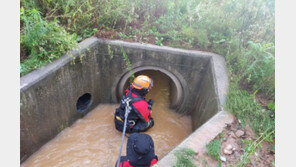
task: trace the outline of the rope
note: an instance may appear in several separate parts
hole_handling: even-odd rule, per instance
[[[123,130],[121,142],[120,150],[117,162],[117,165],[115,166],[119,167],[121,154],[124,140],[124,138],[126,130],[127,119],[128,115],[129,114],[131,109],[129,105],[129,102],[132,100],[129,98],[126,99],[126,104],[127,104],[125,108],[125,117]]]

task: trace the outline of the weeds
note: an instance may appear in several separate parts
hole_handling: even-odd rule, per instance
[[[76,40],[79,41],[95,34],[97,30],[111,30],[119,32],[120,39],[129,39],[147,42],[151,36],[155,39],[155,44],[161,46],[164,42],[171,46],[189,49],[194,48],[215,52],[226,57],[228,68],[235,75],[240,76],[241,82],[246,82],[251,92],[262,92],[270,99],[274,100],[274,0],[263,0],[251,1],[239,0],[235,1],[229,0],[200,0],[196,1],[192,0],[177,0],[179,1],[167,0],[159,1],[153,0],[148,2],[143,0],[136,1],[130,0],[111,0],[107,1],[103,0],[96,1],[92,0],[80,1],[71,0],[67,1],[53,0],[49,1],[45,0],[21,0],[21,5],[24,10],[28,10],[35,9],[41,12],[42,17],[47,21],[57,20],[65,28],[67,32],[76,34]],[[22,23],[22,27],[27,26]]]
[[[183,148],[181,149],[176,151],[174,154],[177,158],[177,161],[175,165],[173,166],[176,167],[196,167],[192,161],[193,157],[194,159],[195,152],[191,149],[187,148]]]
[[[71,35],[65,31],[65,29],[59,26],[57,20],[50,22],[43,20],[39,12],[35,9],[29,10],[25,10],[21,7],[21,20],[25,27],[21,32],[21,42],[22,48],[24,53],[28,58],[21,63],[21,69],[20,73],[23,75],[28,73],[33,70],[40,67],[44,64],[51,62],[64,54],[76,45],[75,35]]]
[[[214,140],[213,140],[209,143],[206,145],[207,151],[208,154],[216,160],[218,160],[216,161],[220,160],[221,143],[221,141],[217,139],[216,139]]]
[[[134,73],[132,71],[132,67],[128,57],[126,53],[123,48],[124,47],[121,47],[121,51],[123,55],[123,58],[126,64],[128,70],[130,74],[130,82],[129,80],[130,84],[131,84],[135,78]]]
[[[240,161],[239,162],[236,166],[238,167],[242,167],[247,165],[250,161],[250,156],[256,153],[257,149],[262,147],[261,144],[262,141],[267,140],[272,136],[274,136],[274,130],[267,129],[264,133],[263,132],[259,138],[257,138],[253,143],[252,140],[244,140],[245,146],[244,151],[245,151],[243,155],[240,157]]]
[[[264,109],[256,102],[254,94],[251,94],[244,90],[239,89],[238,83],[238,79],[236,78],[232,78],[229,90],[228,97],[226,102],[226,106],[227,110],[231,111],[239,120],[241,120],[242,125],[249,124],[256,133],[260,135],[264,133],[266,130],[270,131],[274,130],[275,124],[274,111],[270,110],[269,112]],[[267,138],[264,139],[267,141],[273,141],[274,135],[272,135]],[[271,109],[273,103],[270,104],[270,105]]]
[[[155,43],[157,45],[162,46],[163,37],[162,39],[162,37],[160,38],[156,37],[155,40],[156,40]]]

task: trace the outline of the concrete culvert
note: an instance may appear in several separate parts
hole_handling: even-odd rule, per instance
[[[146,74],[154,80],[154,87],[146,98],[155,100],[152,116],[154,117],[155,126],[147,131],[154,140],[156,153],[160,158],[159,165],[168,164],[173,157],[173,151],[181,147],[189,147],[196,151],[217,135],[226,123],[232,120],[232,116],[223,110],[228,87],[228,81],[224,57],[212,53],[185,50],[146,44],[131,43],[120,41],[114,41],[102,40],[92,37],[80,43],[77,51],[72,51],[72,55],[65,55],[58,60],[40,69],[21,77],[20,134],[20,151],[22,166],[34,162],[40,162],[44,160],[33,160],[43,154],[50,158],[47,163],[53,165],[57,164],[56,160],[63,164],[82,166],[114,166],[120,144],[121,133],[114,129],[114,112],[123,93],[127,86],[130,75],[125,62],[122,51],[126,52],[131,65],[132,70],[135,75]],[[69,162],[62,155],[73,156]],[[51,148],[58,152],[48,155],[46,151],[52,152]],[[104,162],[99,162],[99,157],[105,157]],[[94,159],[83,155],[96,155]],[[81,119],[81,113],[89,113]],[[78,134],[68,134],[72,131]],[[64,143],[68,143],[69,150]],[[62,141],[59,145],[56,141]],[[122,154],[125,155],[125,147]],[[67,150],[71,152],[61,152]],[[113,157],[112,152],[116,152]]]

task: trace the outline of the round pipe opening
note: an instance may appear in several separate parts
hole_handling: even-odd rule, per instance
[[[83,113],[90,107],[91,103],[91,96],[92,98],[91,94],[87,93],[84,94],[78,98],[76,105],[77,111],[79,113]]]
[[[141,74],[144,74],[145,76],[145,73],[150,71],[159,72],[164,74],[169,78],[170,82],[170,107],[173,109],[177,109],[177,112],[184,100],[183,90],[180,82],[172,73],[168,71],[157,67],[150,66],[146,66],[144,67],[139,67],[132,70],[136,77],[137,76]],[[117,86],[117,100],[120,100],[126,88],[129,86],[130,74],[128,71],[127,73],[125,73],[119,82],[119,83]],[[150,77],[153,79],[153,76]]]

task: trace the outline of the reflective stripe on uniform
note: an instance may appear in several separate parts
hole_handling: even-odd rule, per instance
[[[122,122],[124,121],[118,116],[116,116],[116,119]]]

